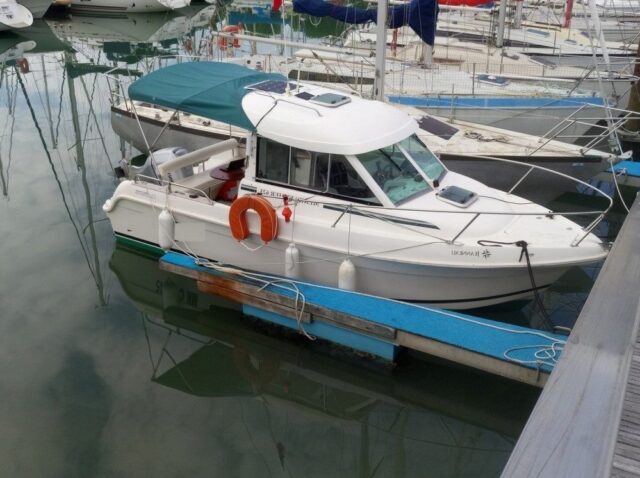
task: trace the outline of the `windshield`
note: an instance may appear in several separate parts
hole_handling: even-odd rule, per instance
[[[410,156],[430,181],[439,180],[446,171],[444,167],[430,150],[425,147],[416,136],[412,135],[399,143],[362,154],[356,156],[372,177],[392,202],[397,205],[431,190],[431,187],[405,154]]]
[[[395,144],[380,149],[357,155],[357,158],[392,202],[397,205],[431,190],[429,185],[415,167],[407,158],[399,146]]]
[[[425,174],[431,181],[440,180],[446,171],[446,169],[433,153],[421,142],[415,134],[399,143],[408,153]]]

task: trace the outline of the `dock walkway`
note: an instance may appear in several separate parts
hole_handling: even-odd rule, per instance
[[[614,476],[621,477],[640,476],[640,345],[638,341],[640,282],[640,201],[636,199],[563,351],[562,355],[547,383],[503,472],[502,477],[593,477]]]

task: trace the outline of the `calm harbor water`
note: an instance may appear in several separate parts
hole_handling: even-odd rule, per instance
[[[0,33],[0,44],[6,57],[0,75],[0,232],[3,242],[0,264],[0,427],[0,476],[38,477],[137,476],[346,476],[388,476],[487,477],[499,475],[538,395],[538,390],[409,355],[392,368],[323,344],[310,344],[299,336],[267,329],[242,316],[234,306],[198,293],[192,281],[160,272],[154,259],[117,246],[101,207],[116,185],[112,170],[122,156],[123,147],[110,126],[109,84],[101,73],[115,65],[145,72],[155,57],[168,54],[201,52],[209,47],[206,27],[213,12],[201,4],[188,14],[129,15],[111,19],[84,17],[36,21],[33,28],[17,34]],[[490,311],[492,317],[542,328],[573,325],[598,269],[591,268],[571,271],[543,297],[549,319],[533,308]],[[307,37],[335,34],[336,25],[302,23],[300,27]],[[623,218],[613,214],[600,232],[613,238]],[[280,25],[256,22],[255,29],[278,33]]]

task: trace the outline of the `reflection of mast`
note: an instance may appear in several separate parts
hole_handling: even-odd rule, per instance
[[[87,179],[83,145],[80,132],[74,82],[70,74],[67,79],[69,86],[69,92],[73,125],[75,136],[76,161],[77,165],[81,172],[81,179],[84,191],[87,208],[87,217],[93,251],[94,263],[94,269],[92,273],[96,282],[99,292],[100,305],[106,305],[103,288],[103,280],[101,274],[94,221],[91,200],[91,196]],[[70,54],[65,51],[65,65],[69,59]]]
[[[50,101],[48,85],[47,78],[44,55],[41,55],[41,60],[45,91],[46,104],[47,108],[47,113],[49,120],[49,126],[51,138],[52,146],[55,150],[57,148],[57,144],[55,139],[53,127],[53,121],[52,117]]]
[[[90,271],[96,282],[98,288],[100,305],[105,305],[106,301],[104,297],[103,285],[98,264],[96,272],[92,269],[87,252],[84,247],[83,240],[79,229],[75,222],[73,217],[63,189],[62,184],[59,178],[48,147],[33,107],[26,90],[23,80],[17,67],[14,67],[17,78],[22,92],[28,107],[35,127],[38,133],[39,138],[59,189],[65,209],[74,229],[81,246],[82,251]],[[93,237],[94,245],[95,247],[95,237]]]
[[[2,160],[2,152],[0,149],[0,182],[2,186],[2,192],[4,197],[8,197],[9,170],[10,170],[12,160],[13,138],[13,134],[15,123],[15,105],[17,94],[17,87],[9,88],[8,83],[6,88],[7,94],[8,109],[11,123],[9,134],[8,161],[5,174],[5,169]],[[6,75],[6,65],[3,65],[0,75],[0,88]],[[2,132],[2,137],[5,137],[5,131]],[[5,130],[6,128],[6,122],[5,124]]]

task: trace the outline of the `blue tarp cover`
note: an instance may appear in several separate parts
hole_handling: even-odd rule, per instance
[[[194,114],[250,130],[256,129],[243,111],[241,103],[244,96],[251,91],[245,89],[246,86],[268,80],[287,80],[283,75],[257,72],[242,66],[232,64],[213,62],[189,62],[166,67],[146,75],[129,86],[128,93],[131,100],[142,101]]]
[[[388,9],[387,22],[387,28],[398,28],[408,24],[424,42],[433,46],[438,12],[438,5],[437,0],[411,0],[411,2]],[[348,6],[337,5],[321,0],[293,0],[294,11],[320,17],[328,16],[346,23],[357,24],[376,22],[377,18],[377,9],[365,9]]]

